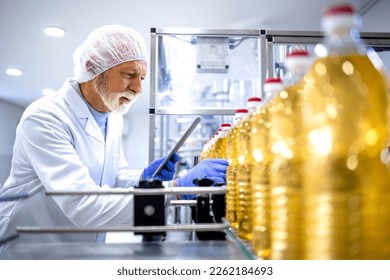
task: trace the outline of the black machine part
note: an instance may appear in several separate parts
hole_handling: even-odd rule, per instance
[[[144,226],[165,225],[165,195],[136,195],[134,198],[134,226]],[[164,232],[136,232],[135,234],[143,234],[143,241],[157,241],[164,240],[166,233]],[[143,180],[139,182],[139,188],[143,189],[156,188],[164,188],[161,180],[153,179],[149,179],[147,180]]]
[[[213,202],[211,207],[210,200],[210,195],[206,195],[198,195],[196,198],[197,202],[196,206],[191,206],[192,214],[192,218],[195,223],[214,223],[216,222],[221,223],[222,219],[225,215],[225,195],[213,195]],[[203,232],[196,232],[196,235],[199,240],[225,240],[226,236],[225,232],[209,231]],[[204,186],[206,187],[214,185],[214,181],[210,179],[206,178],[201,178],[193,180],[194,184],[201,187]]]

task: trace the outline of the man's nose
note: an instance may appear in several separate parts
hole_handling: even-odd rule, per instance
[[[142,82],[141,78],[136,78],[138,79],[133,79],[130,85],[129,84],[129,89],[133,92],[137,94],[141,94],[142,92]]]

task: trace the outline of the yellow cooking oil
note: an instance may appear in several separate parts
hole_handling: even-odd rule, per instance
[[[385,83],[383,78],[366,55],[353,54],[340,56],[334,55],[318,58],[305,78],[305,101],[302,106],[304,115],[304,128],[307,142],[303,178],[305,208],[305,259],[389,259],[389,241],[390,215],[389,198],[390,177],[385,165],[381,163],[380,154],[388,138],[388,102]]]
[[[261,103],[261,98],[257,97],[250,97],[247,102],[248,114],[241,121],[237,129],[237,172],[237,211],[238,233],[239,237],[245,240],[252,240],[252,209],[250,175],[252,162],[250,150],[251,124],[251,119],[255,110]]]
[[[201,153],[201,160],[206,159],[214,158],[215,150],[215,145],[216,139],[218,136],[218,132],[217,132],[212,136],[211,136],[209,140],[204,146]]]
[[[217,131],[212,137],[211,139],[209,148],[208,153],[208,158],[216,158],[216,143],[219,137],[219,131]]]
[[[272,158],[270,165],[270,169],[271,219],[271,226],[272,230],[271,239],[271,259],[300,259],[302,254],[302,221],[303,217],[302,202],[302,190],[301,169],[302,161],[301,150],[302,140],[299,90],[300,84],[295,84],[281,91],[275,101],[274,112],[270,116],[270,120],[271,124],[269,134],[269,145]]]
[[[237,181],[237,149],[236,145],[237,133],[237,128],[243,116],[248,113],[248,109],[237,109],[235,113],[235,121],[233,125],[227,134],[226,139],[226,157],[228,161],[228,166],[226,174],[226,192],[225,196],[226,212],[226,218],[230,224],[230,228],[237,230],[238,226],[237,219]]]
[[[211,137],[208,142],[203,146],[200,157],[200,160],[203,160],[209,158],[209,151],[211,139]]]
[[[272,156],[270,164],[271,214],[271,259],[283,260],[302,259],[303,243],[303,232],[302,165],[303,159],[302,150],[304,142],[302,130],[302,125],[301,102],[303,83],[302,79],[311,66],[311,58],[306,50],[293,50],[286,57],[287,73],[285,80],[286,88],[279,92],[274,101],[275,105],[270,116],[269,145]]]
[[[228,159],[227,158],[226,148],[227,136],[231,128],[231,124],[227,123],[222,123],[224,124],[221,124],[220,130],[218,134],[218,137],[215,143],[215,147],[214,156],[216,158]]]
[[[270,126],[269,115],[274,103],[273,99],[278,92],[284,88],[281,78],[267,78],[264,84],[264,93],[268,98],[265,100],[269,101],[256,109],[251,120],[251,127],[250,150],[253,162],[250,177],[252,193],[251,192],[252,208],[252,248],[255,255],[260,258],[265,259],[269,259],[270,255],[270,198],[269,175],[269,166],[271,153],[268,147],[268,139]]]

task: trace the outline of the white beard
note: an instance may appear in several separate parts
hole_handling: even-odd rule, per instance
[[[131,106],[137,99],[137,95],[129,91],[117,92],[113,92],[108,90],[106,84],[105,77],[101,76],[94,82],[94,86],[95,90],[101,98],[107,108],[109,108],[111,112],[126,114]],[[124,104],[120,104],[120,97],[124,97],[130,101]]]
[[[111,111],[117,113],[121,113],[122,115],[126,114],[131,106],[136,101],[137,97],[135,94],[126,93],[114,92],[98,92],[104,103]],[[120,104],[120,98],[122,97],[126,97],[129,101],[129,102],[124,104]]]

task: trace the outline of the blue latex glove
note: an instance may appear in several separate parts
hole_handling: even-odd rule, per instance
[[[158,179],[162,181],[167,181],[172,180],[175,173],[175,165],[179,158],[178,154],[176,152],[171,158],[165,165],[165,166],[154,178],[154,179]],[[163,161],[164,161],[165,157],[163,157],[153,161],[147,168],[145,168],[142,174],[142,179],[151,179],[154,173],[159,167]]]
[[[201,161],[198,165],[191,169],[189,171],[186,175],[180,178],[176,179],[176,184],[179,188],[181,186],[186,187],[197,186],[193,182],[194,179],[207,178],[214,180],[214,184],[221,183],[226,184],[226,171],[228,166],[228,162],[223,159],[206,159]],[[193,199],[197,196],[193,194],[180,194],[181,198],[186,200]]]

